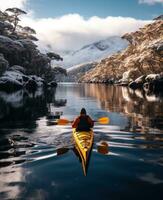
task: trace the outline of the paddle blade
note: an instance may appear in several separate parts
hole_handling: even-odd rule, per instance
[[[109,124],[109,120],[110,121],[108,117],[101,117],[103,118],[99,118],[98,121],[100,124]]]
[[[58,121],[58,125],[66,125],[71,122],[72,121],[70,121],[66,119],[59,119]]]

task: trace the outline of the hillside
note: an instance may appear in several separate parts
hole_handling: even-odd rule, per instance
[[[128,84],[137,78],[142,75],[157,74],[163,72],[163,21],[161,18],[157,18],[153,23],[147,25],[135,32],[125,34],[122,38],[128,40],[130,44],[126,49],[121,52],[104,59],[93,69],[91,70],[80,79],[80,81],[85,82],[102,83],[106,83],[115,82]]]
[[[92,69],[95,68],[98,63],[96,62],[90,62],[88,63],[77,65],[67,69],[67,75],[64,80],[64,81],[73,82],[78,82],[79,78],[80,78],[86,73]]]

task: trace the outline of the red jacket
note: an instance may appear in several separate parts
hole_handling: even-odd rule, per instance
[[[81,115],[79,116],[74,120],[72,124],[72,128],[78,128],[78,126],[83,118],[85,118],[83,119],[87,121],[88,122],[84,125],[87,126],[84,128],[92,128],[94,125],[94,123],[92,119],[87,115]]]

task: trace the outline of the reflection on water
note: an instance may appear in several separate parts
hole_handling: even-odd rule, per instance
[[[107,142],[103,141],[101,142],[100,143],[97,147],[98,152],[102,154],[107,155],[109,152],[109,146]]]
[[[138,90],[134,91],[129,88],[125,87],[119,87],[111,86],[111,87],[104,85],[97,85],[91,84],[89,85],[85,85],[85,91],[86,91],[85,95],[88,96],[96,98],[99,102],[101,108],[110,112],[121,113],[125,115],[130,118],[129,124],[130,128],[130,131],[136,131],[144,133],[145,132],[150,132],[154,130],[152,129],[163,129],[163,96],[156,96],[152,95],[147,96],[142,90]]]
[[[36,128],[36,120],[39,118],[46,116],[51,110],[51,106],[59,107],[67,105],[66,104],[66,99],[55,99],[55,89],[42,91],[44,90],[40,89],[34,93],[29,93],[26,91],[19,91],[14,93],[8,94],[4,92],[0,92],[0,126],[9,127],[9,126],[13,127],[21,125],[23,128],[29,126],[31,129],[31,127]]]
[[[40,90],[33,94],[21,91],[11,94],[0,92],[0,195],[0,199],[83,199],[119,199],[150,199],[162,199],[163,175],[162,171],[163,163],[163,97],[160,95],[155,96],[145,94],[141,91],[134,91],[127,88],[92,84],[60,84],[56,90],[44,91]],[[63,112],[62,117],[71,120],[78,114],[81,107],[85,107],[94,120],[107,115],[110,119],[110,125],[102,125],[96,124],[94,128],[94,143],[90,160],[87,177],[83,176],[80,157],[75,150],[72,138],[72,134],[70,125],[62,126],[58,126],[54,123],[48,124],[47,117],[50,112]]]

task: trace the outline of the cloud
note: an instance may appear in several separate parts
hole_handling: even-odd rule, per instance
[[[105,18],[101,18],[96,16],[86,19],[78,14],[70,14],[57,18],[46,18],[38,19],[26,17],[23,18],[23,25],[28,25],[35,29],[37,33],[37,36],[40,40],[39,47],[44,50],[47,45],[52,47],[52,49],[57,51],[64,50],[68,50],[77,49],[85,45],[99,40],[104,39],[110,36],[120,36],[128,32],[134,31],[148,23],[150,21],[138,20],[133,18],[125,17],[115,17],[109,16]]]
[[[42,18],[36,19],[34,14],[34,10],[28,10],[28,0],[0,0],[1,1],[0,5],[0,9],[4,10],[9,7],[18,7],[28,11],[28,15],[23,15],[21,19],[22,25],[29,26],[35,29],[37,33],[36,37],[37,36],[39,40],[38,45],[42,51],[46,51],[47,48],[52,48],[50,49],[55,51],[70,50],[75,50],[80,48],[84,45],[103,39],[105,39],[110,36],[120,36],[128,32],[134,31],[148,23],[148,21],[140,20],[128,17],[115,17],[109,16],[105,18],[101,18],[96,16],[90,17],[88,20],[78,14],[69,14],[56,18]]]
[[[163,0],[139,0],[139,3],[142,4],[146,4],[153,5],[157,3],[162,3],[163,5]]]
[[[27,4],[27,1],[29,0],[0,0],[0,9],[3,11],[8,8],[17,7],[23,9],[24,9]]]

